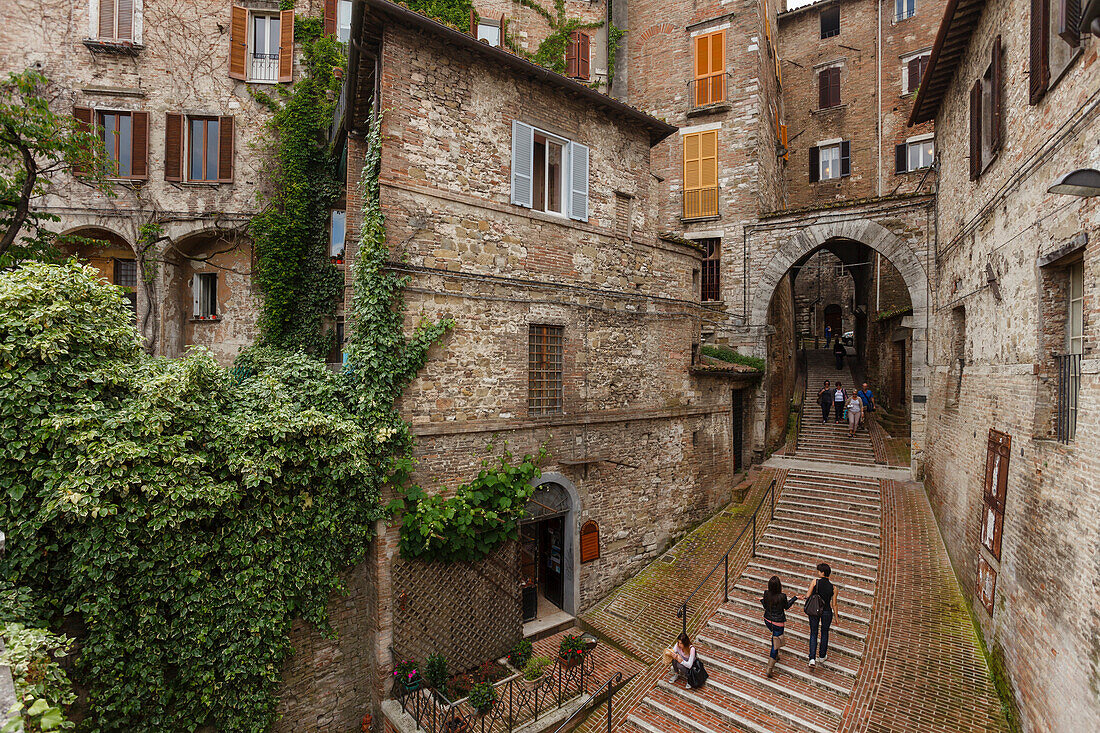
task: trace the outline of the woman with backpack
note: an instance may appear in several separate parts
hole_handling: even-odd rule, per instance
[[[834,617],[832,605],[838,598],[837,588],[830,582],[831,567],[823,562],[817,565],[818,577],[809,585],[805,607],[810,626],[808,663],[811,670],[815,667],[819,651],[821,660],[825,662],[827,655],[829,630]],[[834,615],[839,621],[839,611]],[[820,647],[819,644],[819,629],[820,631]]]
[[[797,596],[792,596],[789,600],[783,592],[781,582],[778,576],[772,576],[761,600],[764,611],[764,621],[765,625],[771,633],[771,648],[770,655],[766,670],[766,676],[770,678],[778,658],[779,650],[784,644],[785,611],[793,606],[797,600]]]

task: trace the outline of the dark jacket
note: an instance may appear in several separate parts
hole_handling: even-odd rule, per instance
[[[832,405],[835,390],[831,388],[821,390],[818,396],[818,404],[823,406],[826,405]]]
[[[775,623],[785,623],[785,610],[791,608],[797,600],[797,596],[793,596],[788,600],[786,594],[780,594],[781,600],[771,606],[768,605],[766,597],[762,598],[761,602],[764,609],[764,616],[765,620]]]
[[[847,354],[845,346],[838,340],[835,344],[833,348],[834,354],[838,356],[846,356]]]

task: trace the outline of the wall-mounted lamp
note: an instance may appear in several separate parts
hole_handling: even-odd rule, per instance
[[[1081,15],[1081,19],[1079,28],[1081,32],[1090,32],[1095,36],[1100,37],[1100,0],[1088,0],[1083,9]]]
[[[1090,197],[1100,195],[1100,171],[1093,169],[1079,169],[1062,176],[1048,189],[1048,193],[1063,194]]]

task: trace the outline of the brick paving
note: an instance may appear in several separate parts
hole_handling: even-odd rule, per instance
[[[611,644],[601,643],[590,654],[595,664],[592,678],[588,686],[590,690],[600,686],[615,674],[621,672],[624,680],[629,680],[645,669],[647,665],[635,657],[625,653]],[[585,633],[582,629],[575,627],[533,642],[533,656],[542,656],[552,660],[558,657],[561,639],[567,634],[579,635]]]

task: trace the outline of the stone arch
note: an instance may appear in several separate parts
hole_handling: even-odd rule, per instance
[[[579,528],[582,506],[580,496],[574,484],[562,474],[555,472],[544,472],[530,483],[537,493],[541,487],[551,485],[562,490],[568,505],[564,522],[565,532],[563,540],[563,566],[564,570],[563,611],[576,616],[579,596]]]

